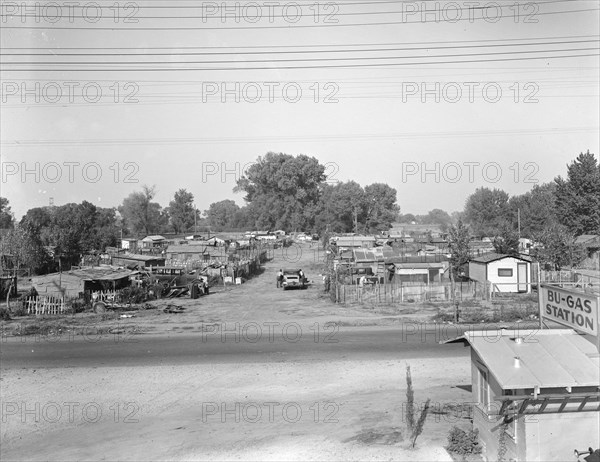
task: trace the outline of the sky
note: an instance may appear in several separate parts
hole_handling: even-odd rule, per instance
[[[432,209],[462,210],[467,197],[479,187],[500,188],[514,196],[566,173],[566,166],[581,152],[599,153],[599,113],[598,2],[590,0],[547,0],[536,2],[495,2],[503,7],[483,8],[488,2],[477,2],[361,0],[276,2],[201,2],[193,0],[99,1],[101,11],[90,6],[52,8],[25,9],[3,1],[0,20],[2,50],[0,117],[1,195],[8,198],[17,220],[31,207],[87,201],[103,207],[117,207],[128,194],[146,185],[156,185],[156,201],[165,207],[181,187],[193,193],[198,209],[228,198],[243,206],[243,194],[233,192],[236,180],[250,163],[270,151],[313,156],[326,166],[327,182],[354,180],[364,186],[380,181],[396,188],[402,213],[423,214]]]

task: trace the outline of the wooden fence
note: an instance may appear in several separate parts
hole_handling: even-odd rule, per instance
[[[105,291],[91,291],[91,298],[92,302],[101,301],[108,301],[112,302],[116,301],[120,291],[114,290],[109,290]]]
[[[38,296],[36,297],[28,297],[23,302],[23,306],[27,313],[28,314],[42,315],[47,314],[63,314],[65,311],[65,300],[62,298],[51,296]]]
[[[425,302],[438,302],[458,300],[485,300],[490,298],[490,285],[472,281],[470,282],[457,282],[454,286],[454,293],[451,282],[426,284],[420,283],[399,283],[359,285],[339,285],[331,288],[336,291],[336,299],[337,303],[379,304]]]

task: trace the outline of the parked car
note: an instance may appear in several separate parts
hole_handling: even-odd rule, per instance
[[[294,288],[298,288],[302,289],[306,288],[305,280],[300,277],[299,270],[283,270],[283,282],[282,284],[283,290]]]

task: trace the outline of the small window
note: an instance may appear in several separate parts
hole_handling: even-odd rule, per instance
[[[478,388],[478,404],[487,412],[489,409],[490,402],[489,395],[489,390],[488,375],[487,371],[478,368],[479,373]]]
[[[517,425],[518,419],[516,415],[513,415],[508,418],[505,422],[506,424],[505,431],[508,436],[515,441],[516,441],[517,429]]]
[[[513,269],[509,268],[498,268],[498,277],[512,277],[513,275]]]

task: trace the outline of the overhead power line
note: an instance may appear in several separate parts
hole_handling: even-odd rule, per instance
[[[503,130],[482,130],[435,132],[374,133],[362,134],[351,133],[347,134],[307,136],[305,135],[272,137],[217,137],[183,138],[127,139],[51,140],[23,140],[1,141],[0,145],[11,147],[36,147],[59,146],[69,147],[92,146],[128,146],[151,145],[173,145],[223,143],[239,143],[285,141],[334,141],[352,139],[360,140],[383,139],[404,139],[469,137],[519,135],[526,136],[542,136],[574,133],[597,132],[600,127],[556,127],[552,128],[542,128]]]
[[[297,24],[263,26],[259,25],[230,27],[225,26],[207,27],[198,26],[176,27],[171,26],[167,27],[132,27],[119,25],[107,27],[101,26],[60,26],[54,25],[26,26],[1,26],[5,29],[36,30],[34,29],[67,30],[75,30],[98,31],[102,30],[141,31],[172,31],[195,30],[240,30],[279,29],[319,28],[330,27],[343,27],[395,25],[418,24],[448,22],[453,23],[463,21],[483,20],[488,18],[478,16],[474,17],[459,18],[451,21],[427,20],[427,19],[412,21],[398,21],[355,23],[346,24],[342,23]],[[543,12],[534,13],[537,16],[578,13],[596,11],[600,11],[600,8],[588,8],[584,9]]]
[[[44,56],[50,58],[56,56],[129,56],[209,56],[232,55],[280,54],[335,53],[365,53],[393,51],[434,50],[476,48],[511,47],[524,46],[561,45],[580,43],[599,43],[598,39],[592,39],[588,40],[581,40],[546,42],[516,43],[507,43],[488,45],[468,45],[446,46],[430,46],[403,48],[371,48],[361,49],[357,48],[338,50],[327,50],[323,49],[306,51],[299,50],[285,51],[260,51],[238,52],[153,52],[131,53],[58,53],[54,52],[50,53],[4,53],[0,52],[0,56],[13,56],[17,57],[32,56]]]
[[[78,69],[71,68],[55,69],[15,69],[5,70],[5,72],[35,72],[39,71],[52,72],[137,72],[183,71],[244,71],[267,70],[290,69],[320,69],[385,67],[406,66],[422,66],[436,64],[450,64],[483,63],[517,61],[546,59],[544,60],[570,58],[579,58],[593,56],[598,57],[598,53],[586,53],[582,54],[571,54],[556,56],[533,56],[513,58],[501,58],[477,60],[427,61],[396,63],[345,64],[308,65],[298,66],[277,66],[245,67],[220,67],[196,68],[185,67],[139,68],[100,68]],[[465,56],[476,56],[474,54]]]
[[[501,39],[465,40],[455,40],[416,42],[390,42],[368,43],[318,44],[310,45],[306,44],[298,45],[253,45],[231,46],[189,46],[167,47],[62,47],[3,47],[4,50],[113,50],[172,50],[195,49],[217,49],[222,50],[245,49],[254,49],[265,48],[269,49],[292,48],[343,47],[357,47],[362,46],[366,47],[422,45],[477,43],[497,43],[527,41],[574,39],[600,39],[600,35],[576,35],[574,36],[560,36],[509,38]]]

